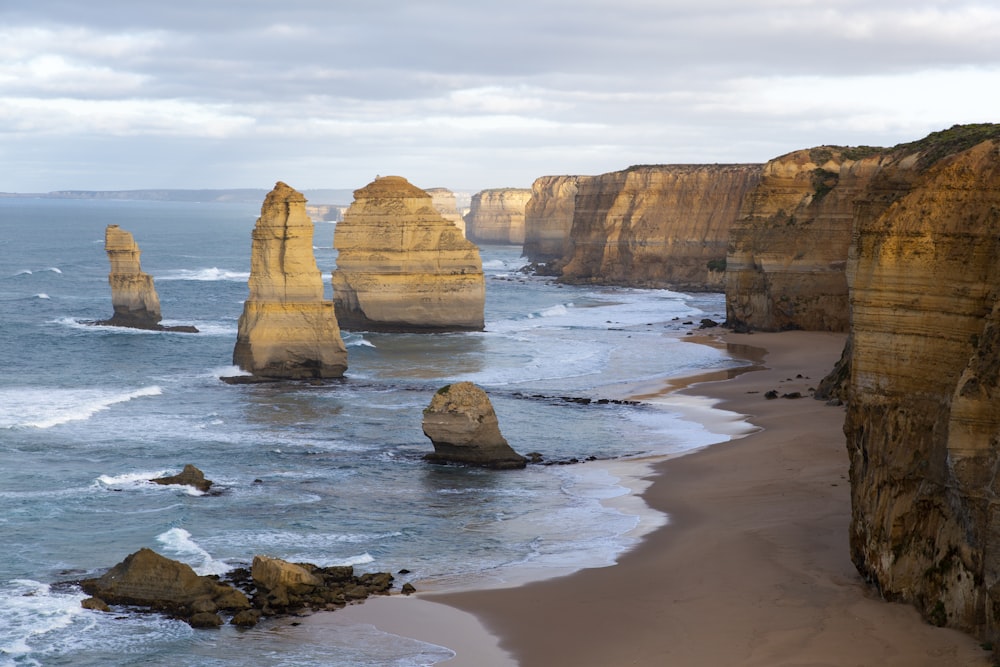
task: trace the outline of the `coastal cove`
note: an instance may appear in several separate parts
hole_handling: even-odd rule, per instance
[[[598,403],[621,396],[621,387],[744,365],[718,349],[684,341],[701,317],[722,318],[722,295],[557,284],[521,274],[520,247],[483,246],[487,283],[486,331],[435,335],[352,333],[345,336],[350,361],[345,381],[226,386],[240,308],[247,295],[250,237],[255,213],[253,205],[20,199],[0,202],[5,233],[0,260],[0,329],[8,372],[0,382],[0,459],[9,476],[0,494],[10,556],[0,570],[0,599],[9,621],[0,632],[0,665],[214,665],[251,656],[257,665],[417,665],[445,661],[452,649],[360,627],[314,643],[290,641],[277,622],[247,632],[228,627],[207,633],[155,615],[124,613],[105,615],[79,607],[83,594],[60,583],[93,576],[145,546],[209,574],[244,564],[257,553],[323,565],[352,565],[359,571],[411,571],[395,583],[430,581],[442,591],[476,588],[510,580],[516,570],[535,570],[537,578],[610,563],[663,519],[632,496],[627,468],[642,471],[648,459],[699,448],[725,439],[678,410],[655,404]],[[439,386],[460,380],[470,380],[488,389],[506,438],[519,453],[538,451],[549,461],[597,457],[602,465],[533,465],[522,471],[486,471],[428,464],[421,459],[431,446],[420,432],[420,415]],[[142,268],[155,279],[165,323],[191,323],[198,335],[87,326],[111,312],[102,236],[107,224],[121,224],[142,248]],[[149,479],[175,473],[191,462],[215,482],[209,495],[152,484]],[[316,224],[315,252],[327,286],[334,261],[331,224]],[[12,233],[30,219],[35,235]]]

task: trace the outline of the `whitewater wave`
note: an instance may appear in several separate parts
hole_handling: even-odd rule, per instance
[[[164,550],[173,555],[176,559],[188,564],[200,575],[223,575],[234,567],[221,560],[214,559],[211,554],[194,541],[189,531],[177,527],[169,529],[155,538],[164,546]]]
[[[248,280],[250,276],[250,272],[233,271],[214,267],[200,269],[181,269],[170,271],[156,277],[157,280],[179,280],[202,281],[235,281],[240,282]]]
[[[72,421],[82,421],[117,404],[144,397],[162,395],[161,387],[155,385],[126,392],[96,389],[18,388],[0,389],[0,428],[31,428],[46,429]]]
[[[45,293],[39,293],[35,295],[35,298],[42,299],[46,299],[44,300],[51,299],[49,295]]]

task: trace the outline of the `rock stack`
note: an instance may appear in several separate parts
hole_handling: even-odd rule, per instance
[[[336,378],[342,376],[347,366],[346,352],[332,303],[325,300],[322,279],[313,251],[313,225],[306,213],[304,195],[279,181],[265,199],[252,236],[251,274],[249,281],[250,294],[239,321],[238,336],[233,355],[234,364],[260,378],[281,379]]]
[[[484,324],[485,284],[478,247],[464,238],[460,230],[435,209],[430,196],[401,177],[387,175],[354,192],[354,200],[334,232],[334,247],[338,252],[337,267],[332,276],[336,314],[342,328],[356,330],[419,332],[483,330]]]
[[[433,442],[435,452],[426,456],[427,460],[440,463],[461,463],[499,469],[525,468],[526,459],[511,448],[500,431],[496,414],[485,391],[471,382],[459,382],[439,389],[424,412],[423,432]]]
[[[521,188],[496,188],[482,191],[472,196],[470,212],[465,216],[466,236],[475,242],[519,245],[525,242],[525,208],[532,195],[532,190]]]
[[[437,211],[447,220],[452,222],[465,234],[466,227],[464,218],[458,211],[455,193],[448,189],[444,188],[429,188],[424,191],[432,197],[432,204]]]

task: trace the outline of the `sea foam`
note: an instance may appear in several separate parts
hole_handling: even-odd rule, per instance
[[[241,282],[249,279],[250,273],[248,272],[226,270],[215,267],[195,269],[180,269],[166,272],[157,276],[157,280],[179,280],[202,281],[232,281]]]
[[[0,389],[0,428],[14,428],[18,427],[46,429],[72,421],[87,420],[97,413],[108,409],[112,406],[139,398],[159,395],[163,393],[160,387],[155,385],[127,392],[117,392],[112,390],[37,388]]]
[[[223,575],[233,567],[221,560],[214,559],[211,554],[193,540],[190,532],[182,528],[172,528],[165,532],[157,535],[156,539],[164,546],[164,550],[173,555],[179,560],[188,564],[200,575]]]

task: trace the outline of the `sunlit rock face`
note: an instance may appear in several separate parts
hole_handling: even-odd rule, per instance
[[[337,266],[332,278],[337,316],[342,327],[355,330],[420,332],[482,330],[484,326],[485,287],[481,258],[477,246],[464,238],[460,230],[435,209],[430,196],[400,176],[385,176],[354,192],[354,201],[335,230],[334,247],[338,251]]]
[[[443,387],[436,392],[429,405],[424,411],[423,432],[433,443],[435,452],[426,456],[427,460],[438,463],[459,463],[499,469],[524,468],[527,460],[513,450],[501,433],[495,411],[485,390],[470,382],[460,382]]]
[[[521,245],[525,239],[525,208],[531,196],[531,190],[522,188],[496,188],[481,191],[472,196],[470,212],[465,216],[467,237],[471,240],[480,243],[510,244]]]
[[[739,215],[744,199],[760,180],[762,164],[742,165],[675,165],[641,166],[597,176],[578,182],[572,230],[572,255],[561,271],[564,282],[612,284],[645,287],[671,288],[689,291],[722,290],[730,229]]]
[[[1000,140],[1000,126],[958,126],[896,149],[884,160],[881,170],[858,201],[854,235],[848,262],[852,341],[848,379],[848,408],[845,426],[852,488],[851,555],[860,572],[887,598],[911,602],[933,623],[961,628],[995,643],[1000,636],[1000,307]]]
[[[572,238],[571,234],[575,210],[575,200],[580,182],[591,177],[585,176],[563,175],[561,176],[544,176],[535,180],[531,190],[532,194],[525,208],[525,224],[523,253],[530,263],[547,264],[549,273],[558,273],[561,267],[572,254]]]
[[[466,227],[464,218],[459,212],[457,208],[457,202],[455,193],[446,188],[429,188],[424,191],[431,196],[434,208],[440,213],[442,217],[456,225],[461,231],[465,236]]]
[[[846,332],[849,322],[846,262],[852,235],[855,203],[882,167],[884,149],[823,146],[794,152],[770,161],[765,165],[761,182],[748,196],[742,213],[730,232],[730,244],[726,262],[726,285],[727,321],[729,325],[771,331],[794,329]]]
[[[341,377],[347,366],[346,350],[341,337],[332,302],[325,300],[322,278],[316,264],[313,248],[313,224],[306,213],[304,195],[280,181],[266,197],[252,235],[250,293],[239,321],[233,362],[243,370],[260,377],[296,379]]]
[[[161,309],[159,299],[151,276],[141,270],[140,261],[141,252],[132,234],[122,229],[117,225],[107,225],[105,233],[105,248],[110,264],[109,282],[112,294],[113,316],[108,320],[103,321],[99,324],[145,329],[157,329],[161,320]]]

